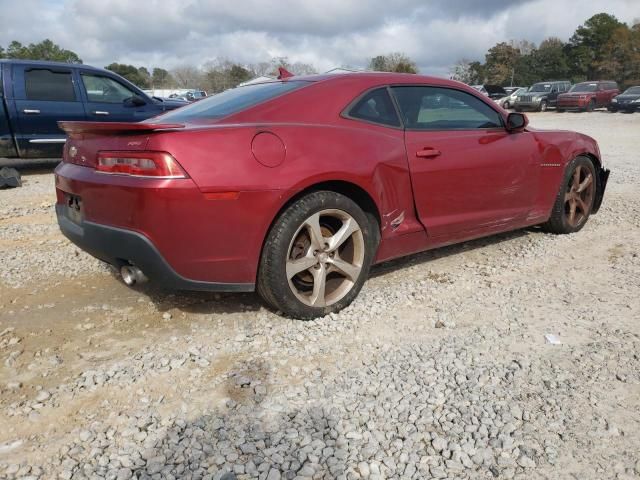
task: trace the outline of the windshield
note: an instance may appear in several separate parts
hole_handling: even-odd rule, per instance
[[[298,81],[283,81],[249,85],[230,89],[218,94],[207,97],[202,100],[154,118],[152,123],[165,122],[173,122],[178,123],[201,120],[218,119],[233,114],[257,104],[305,86],[310,82]]]
[[[517,96],[517,95],[525,93],[527,90],[527,88],[521,87],[523,88],[519,88],[512,93],[511,95],[513,96]]]
[[[640,95],[640,86],[634,86],[636,87],[631,87],[627,89],[624,93],[625,94],[627,94]]]
[[[531,87],[530,92],[550,92],[552,88],[552,85],[548,83],[539,83],[535,84]]]
[[[597,89],[597,83],[581,83],[574,85],[570,90],[570,92],[595,92]]]

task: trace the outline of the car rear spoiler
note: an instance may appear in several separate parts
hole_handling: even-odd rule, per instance
[[[169,130],[186,128],[184,124],[177,124],[171,123],[161,124],[129,122],[100,122],[78,121],[58,121],[58,126],[68,134],[83,134],[90,133],[108,135],[112,135],[126,133],[141,133],[162,130]]]

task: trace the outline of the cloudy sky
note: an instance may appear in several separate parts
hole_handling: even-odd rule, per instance
[[[290,60],[314,64],[321,71],[340,65],[363,67],[370,56],[395,51],[405,52],[418,63],[422,73],[447,76],[451,65],[461,58],[481,59],[488,48],[498,42],[513,39],[527,39],[538,43],[548,35],[567,39],[578,26],[594,13],[607,12],[630,24],[640,18],[640,0],[271,0],[0,0],[0,45],[6,46],[13,39],[29,44],[47,38],[79,54],[85,63],[101,66],[114,62],[170,68],[186,64],[201,65],[218,57],[245,63],[264,61],[276,56],[287,56]]]

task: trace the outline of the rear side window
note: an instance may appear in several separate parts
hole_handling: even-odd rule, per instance
[[[384,125],[399,127],[400,123],[397,113],[386,87],[371,91],[366,94],[349,110],[348,115],[350,117]]]
[[[48,101],[71,102],[76,100],[73,84],[71,72],[56,72],[45,69],[31,69],[25,71],[25,89],[27,100]]]
[[[287,81],[248,85],[227,90],[221,93],[204,98],[204,99],[161,116],[163,122],[183,122],[221,118],[235,113],[276,97],[309,85],[308,81]],[[153,121],[158,122],[158,116]]]

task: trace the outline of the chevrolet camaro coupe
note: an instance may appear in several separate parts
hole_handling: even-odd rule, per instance
[[[410,74],[356,73],[294,77],[282,74],[281,79],[232,89],[140,123],[60,122],[68,135],[62,163],[56,168],[57,218],[62,232],[82,249],[117,268],[128,285],[147,279],[168,289],[218,291],[257,291],[268,305],[286,315],[307,320],[344,309],[358,295],[372,264],[453,243],[535,225],[558,234],[578,232],[600,206],[608,177],[595,139],[575,132],[533,130],[523,113],[509,113],[472,88],[454,81]]]

